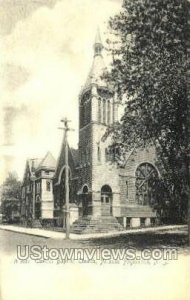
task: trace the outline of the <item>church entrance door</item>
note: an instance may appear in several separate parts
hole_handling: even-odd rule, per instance
[[[106,185],[104,185],[101,189],[101,212],[102,216],[111,216],[112,214],[112,190],[110,186]]]
[[[91,206],[90,207],[91,201],[90,202],[91,198],[91,193],[90,195],[88,187],[86,184],[83,188],[82,193],[82,214],[83,216],[87,216],[87,215],[91,214],[90,208]]]
[[[88,202],[87,195],[83,195],[82,200],[82,204],[83,212],[82,210],[83,216],[87,216],[88,214]]]

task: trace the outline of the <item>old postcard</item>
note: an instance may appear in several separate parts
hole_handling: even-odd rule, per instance
[[[127,299],[132,300],[190,300],[190,142],[190,107],[188,83],[189,15],[190,2],[186,0],[38,0],[0,0],[0,148],[0,300],[75,300]]]

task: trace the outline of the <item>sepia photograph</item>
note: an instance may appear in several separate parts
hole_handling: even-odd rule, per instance
[[[21,0],[0,0],[0,204],[0,300],[75,300],[127,299],[132,300],[190,300],[190,93],[189,88],[190,0]]]

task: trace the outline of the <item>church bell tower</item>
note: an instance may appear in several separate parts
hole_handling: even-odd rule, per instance
[[[108,86],[104,76],[107,70],[104,61],[102,53],[103,49],[103,45],[101,39],[99,30],[98,29],[93,47],[94,53],[92,65],[86,81],[79,96],[79,174],[79,184],[80,188],[78,194],[81,201],[81,215],[92,215],[101,214],[100,210],[96,204],[96,200],[101,201],[100,191],[97,196],[97,190],[100,189],[99,184],[97,181],[97,175],[99,171],[101,174],[105,159],[105,146],[102,142],[102,138],[109,126],[116,122],[118,117],[117,114],[118,105],[114,100],[114,93]]]

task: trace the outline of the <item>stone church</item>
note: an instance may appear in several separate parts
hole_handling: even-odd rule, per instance
[[[119,120],[118,113],[120,104],[117,99],[113,91],[108,86],[102,76],[106,70],[102,53],[103,47],[99,32],[98,32],[93,46],[94,54],[92,65],[86,81],[80,93],[78,101],[79,113],[79,141],[77,150],[69,147],[70,204],[70,211],[71,227],[72,231],[78,233],[97,232],[104,232],[112,230],[121,230],[127,227],[132,227],[149,226],[155,223],[157,218],[156,211],[151,207],[155,197],[151,183],[153,179],[159,178],[160,174],[155,164],[155,153],[154,148],[150,148],[141,150],[135,148],[130,152],[125,154],[125,159],[120,167],[113,159],[113,153],[110,153],[109,146],[112,142],[112,138],[110,135],[106,136],[107,129]],[[48,218],[53,218],[57,226],[63,226],[65,217],[65,192],[64,188],[65,168],[65,139],[63,138],[62,146],[56,164],[51,160],[52,165],[49,171],[47,165],[45,171],[52,175],[46,180],[51,180],[51,192],[53,203],[49,212]],[[37,202],[35,195],[33,198],[34,204],[34,208]],[[38,202],[44,203],[43,199],[38,197]],[[43,219],[43,215],[39,213],[38,217]],[[47,190],[47,185],[43,187]]]
[[[71,179],[70,195],[71,209],[75,209],[74,205],[78,206],[79,216],[73,224],[72,229],[76,232],[87,232],[96,230],[100,231],[118,229],[129,226],[134,227],[138,227],[142,225],[148,226],[155,222],[156,217],[156,213],[151,207],[151,202],[155,200],[150,184],[152,177],[159,177],[159,173],[155,165],[155,153],[153,148],[146,149],[139,151],[135,149],[125,155],[125,160],[122,167],[113,162],[112,157],[108,150],[111,143],[111,136],[104,138],[108,128],[118,121],[118,116],[119,104],[113,92],[107,85],[102,76],[106,70],[106,68],[102,54],[103,47],[99,32],[98,32],[93,46],[94,50],[94,55],[92,65],[86,81],[79,96],[79,144],[78,151],[69,148],[69,160]],[[61,151],[57,164],[54,180],[54,190],[55,218],[62,214],[62,205],[64,205],[64,145],[64,140]]]

